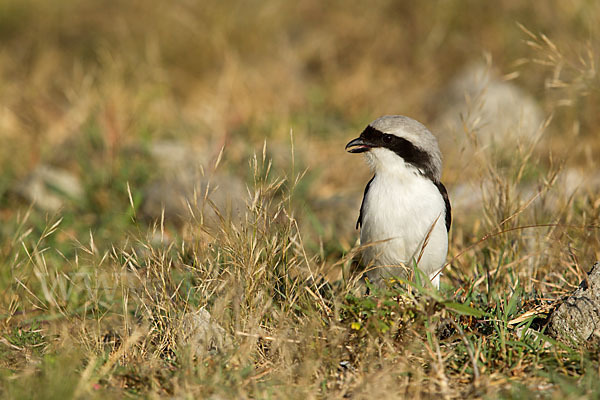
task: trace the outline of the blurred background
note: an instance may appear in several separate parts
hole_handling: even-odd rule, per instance
[[[530,216],[531,223],[570,221],[580,214],[579,225],[597,222],[600,179],[597,169],[599,80],[597,75],[599,2],[582,0],[539,2],[504,0],[493,2],[447,0],[422,2],[388,1],[302,1],[160,1],[2,0],[0,8],[0,243],[12,237],[25,212],[34,229],[42,231],[52,219],[63,218],[62,230],[55,240],[69,253],[72,241],[93,232],[97,244],[123,241],[123,230],[136,229],[163,219],[168,235],[185,237],[188,205],[208,197],[223,214],[233,218],[244,208],[252,178],[247,161],[256,153],[273,160],[270,175],[291,177],[306,172],[294,189],[293,202],[310,248],[333,260],[353,246],[358,234],[354,229],[362,192],[371,174],[361,158],[344,153],[344,146],[372,120],[384,114],[404,114],[425,123],[440,139],[444,160],[444,179],[454,205],[453,252],[500,225],[516,223],[514,216],[541,204]],[[583,255],[598,258],[598,248],[584,248]],[[574,197],[576,190],[588,197]]]

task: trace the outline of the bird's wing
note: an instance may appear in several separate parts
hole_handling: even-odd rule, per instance
[[[451,214],[451,206],[448,194],[446,189],[444,185],[440,182],[436,182],[435,184],[443,198],[445,203],[445,222],[447,230],[448,231],[449,231],[451,224],[452,217]]]
[[[364,191],[363,198],[361,204],[359,216],[356,225],[356,229],[358,229],[362,224],[363,210],[365,201],[367,194],[367,193],[372,182],[375,177],[375,174],[369,181],[366,186]]]

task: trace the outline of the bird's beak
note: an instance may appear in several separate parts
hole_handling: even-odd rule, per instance
[[[370,150],[373,146],[359,137],[349,142],[345,147],[346,150],[351,153],[360,153],[365,152]]]

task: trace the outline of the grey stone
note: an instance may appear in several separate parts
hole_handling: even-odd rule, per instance
[[[153,159],[157,162],[158,166],[161,170],[174,171],[179,170],[183,167],[187,166],[196,167],[207,164],[210,158],[205,149],[197,148],[180,142],[164,140],[165,141],[157,141],[153,142],[149,145],[148,150]]]
[[[191,220],[193,216],[207,224],[216,222],[218,212],[222,217],[236,219],[245,208],[246,204],[244,200],[247,196],[245,185],[237,178],[222,174],[216,174],[211,177],[203,176],[199,173],[195,174],[188,173],[183,175],[170,174],[170,177],[162,177],[150,183],[144,190],[144,200],[141,208],[142,214],[145,218],[156,220],[160,219],[163,212],[166,221],[179,225]]]
[[[551,315],[549,324],[548,333],[560,341],[567,344],[582,345],[591,341],[595,338],[597,340],[600,335],[600,262],[596,262],[588,274],[585,280],[581,282],[580,286],[567,298],[560,305]]]
[[[338,194],[322,198],[318,198],[313,201],[312,208],[318,218],[318,222],[322,224],[322,228],[326,231],[321,234],[340,236],[353,236],[356,232],[356,222],[362,199],[362,188],[361,191],[351,194]]]
[[[528,142],[534,138],[544,119],[542,110],[533,97],[528,94],[514,83],[501,79],[486,63],[476,63],[467,66],[454,78],[444,92],[436,106],[439,117],[434,126],[443,147],[450,146],[457,143],[464,144],[467,137],[464,133],[462,117],[471,131],[475,132],[478,143],[485,147],[493,144],[497,146],[514,145],[517,140]]]
[[[557,176],[551,188],[546,192],[540,183],[533,183],[521,185],[518,189],[524,199],[532,198],[541,191],[543,195],[538,197],[536,201],[543,209],[554,213],[558,213],[562,212],[571,200],[577,196],[588,195],[592,195],[600,189],[600,175],[595,171],[585,171],[575,168],[564,168]]]
[[[559,175],[555,184],[556,188],[560,188],[561,193],[566,199],[574,195],[578,192],[580,194],[589,190],[596,191],[600,188],[600,175],[595,171],[588,171],[588,173],[575,168],[565,168]]]
[[[482,211],[483,200],[483,192],[482,194],[483,183],[479,182],[466,182],[462,183],[458,183],[449,188],[449,197],[451,202],[452,210],[464,212],[479,213]]]
[[[164,211],[165,221],[177,225],[181,225],[189,221],[194,217],[207,225],[218,221],[217,212],[227,218],[235,219],[245,210],[247,194],[246,186],[239,178],[220,172],[204,173],[211,157],[202,149],[175,142],[163,141],[151,144],[149,148],[150,153],[157,165],[157,177],[142,190],[144,196],[141,208],[141,216],[146,219],[155,220],[161,220]]]
[[[23,183],[18,186],[17,191],[22,196],[28,201],[35,204],[35,206],[45,211],[51,212],[55,212],[65,205],[69,201],[82,201],[84,194],[84,190],[77,176],[65,170],[51,167],[47,165],[39,165],[26,179]]]
[[[193,349],[196,356],[200,357],[206,354],[214,354],[228,350],[232,347],[232,338],[227,333],[223,327],[213,320],[211,315],[205,308],[200,308],[199,310],[185,314],[183,318],[182,330],[180,334],[180,343],[189,346]]]

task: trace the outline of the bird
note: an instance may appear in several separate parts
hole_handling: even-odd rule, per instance
[[[416,264],[421,271],[428,276],[435,288],[439,289],[441,272],[448,252],[448,236],[452,220],[450,202],[446,188],[441,182],[442,158],[436,137],[420,122],[402,115],[387,115],[374,120],[362,131],[359,137],[350,141],[344,149],[351,153],[363,153],[368,164],[374,175],[366,185],[355,229],[360,229],[361,260],[366,269],[366,277],[374,284],[381,286],[386,279],[397,277],[407,277],[411,268]]]

